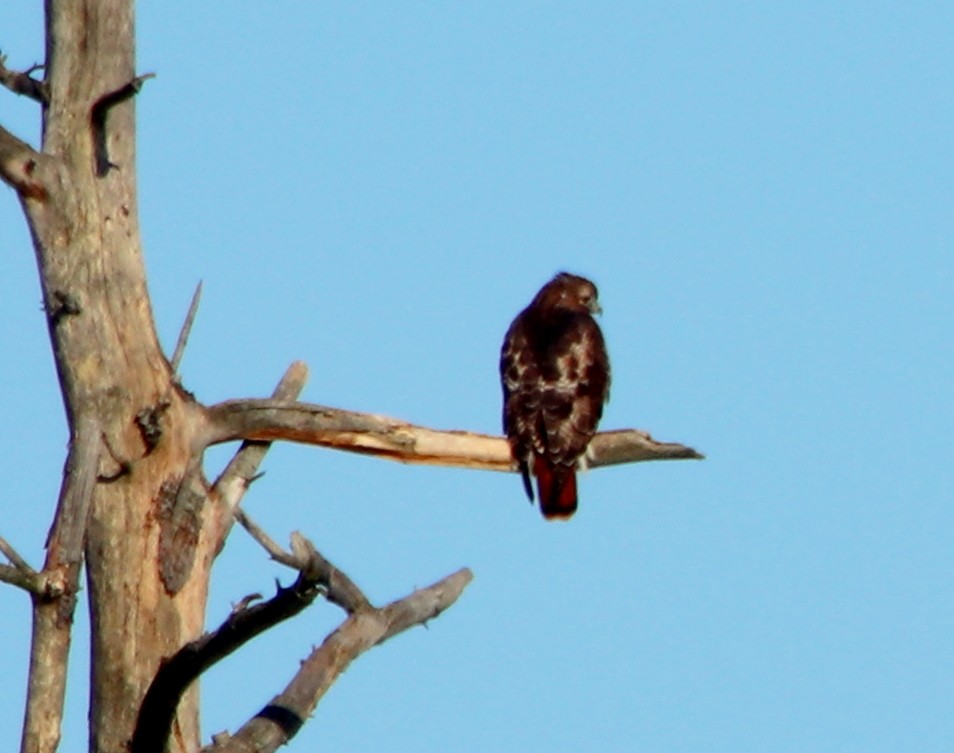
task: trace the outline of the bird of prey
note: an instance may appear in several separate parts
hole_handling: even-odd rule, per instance
[[[526,492],[532,503],[533,493],[530,476],[536,477],[541,512],[546,519],[570,518],[578,507],[576,472],[596,431],[609,390],[610,368],[603,336],[593,316],[601,311],[596,287],[590,280],[562,271],[541,288],[529,305],[517,315],[507,331],[501,351],[500,372],[503,394],[503,426],[514,459],[522,475]]]

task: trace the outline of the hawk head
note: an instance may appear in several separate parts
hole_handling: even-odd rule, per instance
[[[601,310],[598,300],[598,291],[594,283],[585,278],[565,272],[560,272],[548,283],[541,289],[532,303],[542,309],[561,310],[591,314],[600,314]]]

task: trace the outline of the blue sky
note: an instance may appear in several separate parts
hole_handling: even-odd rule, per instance
[[[498,349],[508,322],[555,270],[582,272],[599,284],[615,381],[604,428],[638,427],[703,450],[705,462],[631,465],[589,472],[581,481],[581,510],[569,524],[546,524],[526,502],[516,475],[409,467],[292,445],[274,448],[245,506],[277,539],[299,529],[380,604],[466,565],[477,577],[450,613],[365,655],[344,675],[294,742],[292,750],[617,751],[949,751],[954,743],[954,531],[952,450],[954,176],[951,5],[939,3],[241,3],[178,8],[144,2],[138,16],[139,70],[157,72],[138,98],[140,214],[157,326],[170,351],[196,281],[205,280],[204,300],[182,370],[186,384],[203,401],[267,395],[292,359],[310,363],[309,401],[386,414],[440,428],[499,431]],[[66,439],[28,235],[11,190],[0,203],[0,245],[5,267],[0,298],[0,411],[5,418],[0,532],[37,564],[55,499]],[[242,723],[277,691],[342,615],[323,603],[210,672],[203,685],[205,736]],[[236,530],[214,576],[208,620],[217,625],[234,601],[289,577]],[[1,668],[18,698],[24,685],[30,613],[23,593],[0,588]],[[0,9],[0,46],[13,66],[26,67],[43,54],[38,4],[6,3]],[[64,752],[85,749],[85,633],[79,629]],[[32,103],[0,94],[0,123],[33,140],[39,123]],[[0,707],[5,747],[14,747],[22,708],[9,702]],[[210,476],[229,454],[208,457]]]

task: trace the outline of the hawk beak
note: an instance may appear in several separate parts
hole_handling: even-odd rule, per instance
[[[594,299],[589,303],[589,308],[592,314],[597,315],[601,315],[603,312],[601,307],[598,301]]]

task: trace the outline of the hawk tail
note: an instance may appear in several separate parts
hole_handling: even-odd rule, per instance
[[[542,456],[535,456],[534,461],[534,474],[537,479],[538,492],[541,512],[546,519],[568,519],[574,514],[577,508],[577,492],[576,475],[574,469],[551,465]]]
[[[533,503],[534,497],[530,471],[528,463],[525,461],[520,461],[519,467],[523,482],[523,485],[527,496],[531,504]]]

